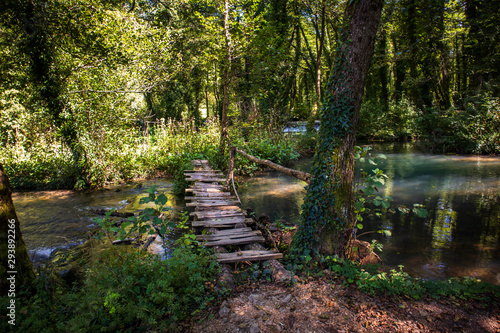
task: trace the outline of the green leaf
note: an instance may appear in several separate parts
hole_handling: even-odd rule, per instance
[[[371,195],[375,192],[375,188],[374,187],[370,185],[371,186],[368,186],[362,190],[365,194],[369,196],[370,195]]]
[[[157,185],[155,185],[145,190],[147,193],[151,195],[152,194],[154,195],[156,191],[157,187]]]
[[[142,211],[141,216],[144,216],[149,218],[151,216],[155,214],[155,209],[151,208],[147,208]]]
[[[128,226],[132,224],[133,223],[129,221],[125,221],[127,222],[124,222],[121,226],[122,229],[126,229]]]
[[[418,217],[422,218],[426,218],[428,215],[428,211],[426,209],[422,208],[414,208],[413,211]]]
[[[143,197],[139,200],[139,204],[146,204],[152,201],[152,200],[149,196],[147,197]]]
[[[358,223],[357,226],[357,228],[361,230],[362,228],[363,230],[363,225],[360,223]]]
[[[167,195],[166,197],[165,194],[161,193],[163,194],[160,194],[160,195],[156,197],[155,202],[156,205],[161,205],[161,206],[165,205],[168,201]]]

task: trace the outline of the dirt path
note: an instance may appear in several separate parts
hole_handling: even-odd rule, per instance
[[[186,332],[295,332],[422,332],[500,332],[500,300],[496,299],[487,303],[446,299],[436,300],[430,298],[418,301],[402,297],[390,297],[382,295],[374,297],[362,293],[351,287],[343,287],[340,281],[325,277],[307,280],[290,287],[271,284],[252,284],[240,287],[235,295],[222,303],[221,307],[211,310],[211,315],[205,314],[203,319],[198,318],[190,323],[186,323]]]

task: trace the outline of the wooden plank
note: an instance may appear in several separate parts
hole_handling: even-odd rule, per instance
[[[199,192],[193,191],[195,192],[191,192],[198,198],[226,198],[224,197],[231,198],[236,198],[229,193],[231,192]]]
[[[260,236],[262,235],[261,231],[255,231],[251,230],[243,232],[243,231],[234,231],[239,230],[244,228],[232,228],[234,229],[229,229],[218,231],[212,234],[198,235],[196,237],[197,240],[201,240],[212,241],[228,239],[235,239],[256,236]]]
[[[251,227],[242,227],[240,228],[236,228],[221,230],[217,230],[217,231],[213,233],[208,233],[204,235],[212,235],[216,234],[225,235],[230,235],[242,232],[246,232],[253,231]]]
[[[186,190],[185,188],[185,192],[190,192],[198,194],[203,193],[207,195],[222,193],[229,193],[227,192],[221,192],[221,188],[219,187],[207,187],[193,186],[189,186]]]
[[[193,177],[189,178],[186,178],[186,181],[191,182],[200,182],[207,183],[219,182],[223,182],[227,181],[223,178],[219,178],[201,177]]]
[[[212,211],[217,210],[221,211],[232,210],[239,212],[243,212],[239,206],[231,205],[233,206],[213,206],[207,205],[205,206],[197,206],[195,210],[200,211],[198,212]]]
[[[234,200],[230,200],[226,198],[217,198],[203,197],[200,197],[193,199],[197,202],[201,204],[217,204],[232,205],[239,204],[239,201]]]
[[[208,164],[208,160],[192,160],[191,163],[194,164]]]
[[[191,213],[190,212],[190,216],[195,216],[195,215],[199,218],[197,219],[206,218],[219,218],[231,216],[245,216],[243,212],[237,208],[240,208],[236,206],[222,206],[225,207],[233,207],[233,209],[219,209],[221,206],[217,207],[213,207],[218,209],[214,210],[210,207],[206,207],[208,208],[205,210],[195,210],[195,212]]]
[[[243,261],[254,261],[276,259],[280,259],[284,256],[282,253],[271,251],[238,251],[240,252],[228,253],[220,253],[216,254],[217,260],[221,263],[227,263]]]
[[[203,217],[202,221],[218,223],[243,223],[248,222],[245,220],[251,220],[246,218],[241,214],[242,215],[232,216],[226,216],[226,215],[219,217]]]
[[[248,236],[250,237],[236,238],[227,238],[219,240],[214,241],[210,241],[203,243],[203,245],[208,247],[217,246],[238,245],[248,244],[257,242],[261,243],[265,242],[265,241],[264,237],[260,236]]]
[[[207,184],[204,186],[197,185],[191,186],[189,186],[187,190],[186,188],[186,191],[190,190],[191,191],[197,192],[216,193],[221,193],[222,187],[222,185]]]
[[[228,227],[230,229],[234,229],[237,224],[238,223],[233,223],[219,224],[216,222],[198,221],[194,221],[196,222],[192,222],[193,227],[211,228],[215,228],[219,229],[226,228],[227,231]]]
[[[221,201],[223,200],[215,201],[215,200],[203,202],[199,200],[196,200],[190,203],[186,203],[186,206],[191,207],[214,207],[221,206],[223,207],[225,206],[238,207],[234,205],[240,203],[237,201]]]
[[[190,186],[193,188],[208,189],[222,189],[223,187],[223,185],[215,184],[200,182],[195,182],[194,185]]]
[[[186,178],[187,179],[191,178],[196,179],[218,179],[220,178],[225,180],[224,176],[223,174],[217,174],[199,173],[194,174],[193,173],[189,174],[185,174]]]
[[[233,217],[219,218],[207,218],[199,220],[193,221],[192,224],[193,227],[204,227],[208,228],[213,227],[217,228],[218,227],[229,227],[233,226],[237,224],[245,223],[245,224],[255,222],[251,219],[247,219],[242,216],[231,216]]]
[[[207,175],[212,176],[219,175],[224,176],[224,173],[220,172],[222,171],[206,170],[196,170],[190,171],[184,170],[184,174],[187,176],[203,176]]]
[[[234,216],[244,216],[242,212],[238,211],[231,210],[229,211],[197,211],[190,213],[190,216],[197,216],[198,219],[211,218],[220,218]]]
[[[194,192],[195,196],[185,196],[184,199],[187,200],[215,200],[236,199],[236,197],[232,196],[231,196],[229,192],[217,193],[209,193],[211,194],[204,192]]]

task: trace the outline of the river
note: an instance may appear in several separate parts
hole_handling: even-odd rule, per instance
[[[405,271],[414,276],[442,279],[454,276],[471,276],[500,285],[500,157],[427,154],[415,144],[373,144],[373,153],[383,153],[388,157],[375,166],[384,170],[390,179],[380,190],[381,196],[391,196],[394,200],[391,206],[405,205],[411,208],[414,203],[423,203],[430,214],[427,218],[419,218],[413,215],[385,214],[379,218],[365,218],[362,232],[389,229],[393,236],[387,237],[377,234],[369,234],[359,238],[371,242],[374,238],[383,244],[383,251],[379,255],[389,267],[405,266]],[[138,203],[148,186],[158,185],[158,192],[165,192],[169,199],[168,205],[181,210],[185,206],[171,194],[171,181],[154,180],[114,186],[90,192],[58,191],[26,192],[14,193],[13,198],[20,222],[24,239],[34,261],[41,262],[47,259],[55,250],[81,244],[94,226],[92,218],[96,216],[91,210],[116,208],[122,211],[134,212],[144,208]],[[282,219],[291,224],[298,223],[305,192],[303,182],[277,172],[269,172],[246,180],[240,184],[239,192],[244,208],[252,208],[257,215],[266,214],[273,220]],[[292,167],[309,172],[311,160],[305,159],[298,162]],[[357,164],[357,170],[374,168],[367,163]]]
[[[83,243],[89,233],[95,226],[92,219],[98,216],[91,210],[101,210],[118,209],[123,212],[138,212],[149,205],[139,205],[139,199],[147,195],[146,188],[156,185],[158,193],[165,193],[169,199],[167,206],[179,209],[183,207],[171,193],[172,181],[160,180],[151,180],[110,186],[94,191],[83,192],[69,191],[39,191],[19,192],[13,193],[13,200],[21,226],[21,231],[32,260],[35,264],[45,261],[55,251],[59,249],[66,249]]]
[[[373,154],[382,153],[387,156],[387,160],[381,160],[376,167],[383,169],[390,179],[380,190],[380,195],[393,197],[392,208],[403,204],[410,208],[415,203],[423,203],[430,214],[427,218],[419,218],[414,215],[386,214],[381,217],[364,218],[364,228],[357,233],[387,229],[391,230],[393,236],[387,237],[377,234],[366,234],[359,239],[371,242],[374,238],[383,244],[383,251],[379,254],[387,266],[396,268],[401,264],[410,275],[431,279],[442,279],[455,276],[469,276],[500,285],[500,157],[427,154],[415,144],[373,144],[372,149]],[[305,193],[303,182],[277,172],[270,172],[245,181],[240,187],[239,192],[244,208],[252,208],[257,215],[266,214],[273,220],[281,219],[291,224],[298,224],[301,207]],[[311,160],[301,160],[293,168],[309,172]],[[357,173],[361,168],[368,170],[374,167],[366,163],[357,163]]]

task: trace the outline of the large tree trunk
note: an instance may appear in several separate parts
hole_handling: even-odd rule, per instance
[[[30,282],[36,277],[34,273],[27,249],[22,238],[19,221],[12,201],[9,180],[0,163],[0,263],[0,290],[2,295],[14,293],[15,295],[19,291],[17,287]],[[16,290],[12,291],[11,282],[15,280]]]
[[[317,150],[313,160],[312,181],[308,188],[301,216],[301,225],[294,239],[293,251],[299,255],[310,254],[312,250],[326,255],[335,254],[344,257],[346,253],[346,248],[351,235],[355,217],[353,204],[354,152],[356,131],[366,77],[370,64],[377,30],[384,0],[360,0],[350,2],[344,15],[344,29],[341,35],[340,46],[325,97]]]

